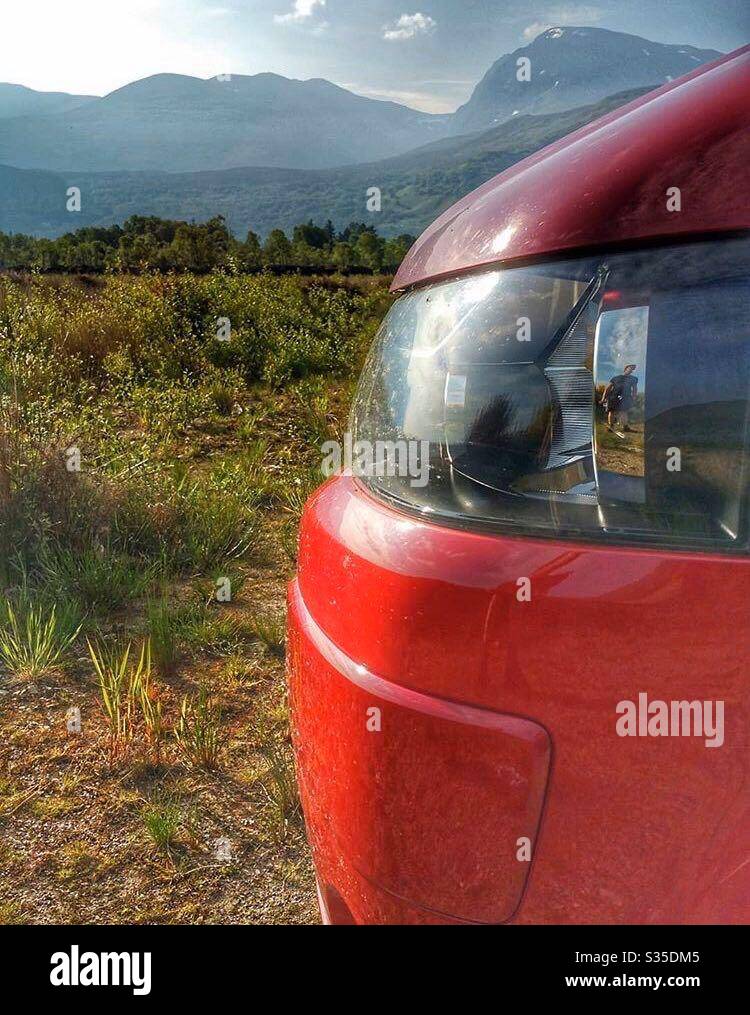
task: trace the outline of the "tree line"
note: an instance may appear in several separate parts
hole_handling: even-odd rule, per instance
[[[311,221],[295,226],[291,238],[281,229],[273,229],[264,241],[251,230],[243,241],[233,235],[222,215],[201,224],[132,215],[122,226],[85,227],[53,239],[0,232],[0,268],[44,272],[100,273],[108,271],[134,273],[149,271],[206,273],[219,267],[252,272],[266,267],[274,269],[315,268],[322,270],[390,272],[395,270],[414,240],[408,233],[386,240],[369,224],[354,222],[338,232],[330,220],[322,227]]]

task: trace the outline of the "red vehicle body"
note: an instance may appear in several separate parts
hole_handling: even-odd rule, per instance
[[[290,586],[288,673],[299,784],[326,923],[659,923],[746,922],[750,919],[750,559],[745,552],[720,553],[505,534],[450,526],[406,512],[378,497],[351,475],[340,475],[317,490],[306,506],[301,528],[298,577]],[[749,46],[637,100],[505,171],[443,214],[417,242],[394,279],[396,291],[463,276],[483,266],[507,266],[582,251],[733,234],[750,229],[748,111],[750,104]],[[636,698],[645,686],[653,698],[721,698],[726,704],[725,747],[710,751],[696,738],[614,740],[612,702]],[[676,183],[682,191],[682,213],[667,211],[663,194]],[[517,576],[531,577],[533,601],[517,601]],[[526,837],[532,846],[532,862],[518,862],[518,843]],[[379,732],[367,726],[372,707],[380,710]]]

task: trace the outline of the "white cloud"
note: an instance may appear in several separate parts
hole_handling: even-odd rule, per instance
[[[524,41],[531,42],[539,35],[550,27],[552,27],[549,23],[535,22],[525,28],[522,33],[522,37]]]
[[[525,41],[530,42],[543,32],[552,27],[571,25],[587,25],[594,24],[601,20],[602,14],[601,10],[593,6],[582,4],[563,4],[548,9],[543,16],[546,20],[538,20],[528,25],[522,32],[522,37]]]
[[[412,14],[403,14],[393,23],[384,27],[383,38],[388,41],[401,41],[411,39],[421,34],[428,34],[436,28],[437,23],[432,17],[419,12]]]
[[[302,24],[310,22],[326,6],[326,0],[294,0],[293,6],[292,10],[288,13],[280,15],[274,15],[274,21],[279,24]]]

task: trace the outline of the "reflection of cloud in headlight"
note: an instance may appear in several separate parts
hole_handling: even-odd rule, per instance
[[[648,307],[633,307],[613,312],[612,316],[616,316],[616,320],[611,322],[612,330],[609,337],[609,345],[612,362],[620,369],[630,363],[636,364],[637,370],[642,373],[645,369],[646,347],[648,328]]]

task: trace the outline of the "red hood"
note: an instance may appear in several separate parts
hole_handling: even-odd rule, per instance
[[[750,228],[750,46],[746,46],[622,107],[550,145],[498,175],[449,208],[420,237],[405,258],[392,284],[395,290],[484,265],[502,263],[564,251],[639,240]],[[680,189],[682,211],[668,211],[668,190],[674,186]]]

